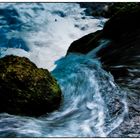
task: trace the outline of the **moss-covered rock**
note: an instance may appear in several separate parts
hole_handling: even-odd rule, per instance
[[[35,67],[37,66],[31,62],[26,58],[24,57],[13,56],[11,55],[0,59],[0,112],[6,112],[10,114],[24,115],[33,116],[39,116],[52,111],[58,108],[60,104],[61,98],[61,91],[59,86],[56,81],[47,70]]]

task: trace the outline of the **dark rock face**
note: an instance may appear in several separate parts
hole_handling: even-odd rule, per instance
[[[129,86],[129,89],[133,89],[139,91],[140,89],[136,83],[135,79],[139,77],[140,77],[139,72],[140,68],[139,64],[140,58],[139,56],[140,52],[140,46],[139,48],[140,40],[140,21],[136,20],[140,18],[140,6],[136,8],[126,9],[121,11],[115,16],[110,19],[105,25],[103,31],[103,36],[111,40],[112,41],[110,45],[107,46],[109,47],[104,48],[98,52],[98,56],[101,57],[101,60],[105,69],[112,72],[112,73],[118,82],[124,86]]]
[[[98,41],[102,33],[102,31],[97,31],[94,33],[92,33],[85,36],[73,42],[70,46],[67,52],[69,53],[69,52],[73,53],[71,52],[82,53],[87,53],[93,49],[93,47],[96,48],[99,44],[99,42]]]
[[[139,89],[138,85],[136,88],[136,84],[131,85],[136,75],[139,76],[139,69],[140,69],[139,65],[139,61],[140,57],[137,56],[140,54],[140,50],[139,46],[140,42],[140,21],[138,20],[140,17],[140,8],[138,5],[137,7],[133,7],[129,9],[125,8],[121,10],[106,23],[103,30],[95,33],[90,34],[72,43],[69,49],[68,50],[67,54],[72,52],[81,53],[85,54],[94,49],[98,46],[100,40],[105,39],[112,41],[109,43],[107,47],[100,49],[97,53],[97,57],[100,57],[102,63],[104,68],[112,73],[118,83],[119,83],[126,86],[133,87],[134,90]]]
[[[79,2],[79,3],[82,8],[86,8],[85,11],[87,15],[98,17],[102,17],[109,18],[115,15],[118,11],[124,9],[122,10],[126,9],[135,8],[135,7],[140,5],[138,2],[114,2],[115,3],[111,2]]]
[[[138,6],[140,6],[139,2],[113,2],[115,3],[111,2],[113,3],[109,4],[108,5],[107,11],[106,9],[104,16],[105,15],[104,17],[109,18],[113,16],[118,13],[118,11],[122,10],[126,10],[127,9],[128,10],[132,8],[134,8]]]
[[[103,30],[105,38],[106,37],[112,39],[120,39],[123,35],[124,37],[125,33],[134,32],[135,29],[139,28],[139,25],[140,21],[136,20],[140,17],[140,6],[135,6],[137,7],[132,8],[134,7],[128,9],[124,8],[125,9],[121,10],[115,15],[107,22],[106,23]]]
[[[61,98],[61,91],[56,81],[47,70],[37,68],[36,65],[31,62],[26,58],[24,57],[11,56],[7,56],[5,57],[0,59],[0,112],[6,112],[10,114],[22,115],[35,116],[39,116],[52,111],[58,108],[60,104]]]
[[[122,9],[111,18],[105,25],[102,31],[94,36],[88,36],[91,37],[86,40],[87,36],[81,38],[82,41],[78,42],[78,39],[74,44],[78,43],[77,44],[76,48],[75,46],[75,52],[77,53],[82,53],[87,55],[88,51],[82,51],[85,50],[89,50],[89,52],[92,50],[96,49],[98,45],[94,45],[97,43],[101,40],[103,39],[110,40],[110,43],[105,47],[99,50],[96,54],[97,57],[101,60],[103,68],[109,72],[113,75],[116,83],[117,83],[123,88],[127,91],[127,95],[128,111],[129,109],[128,115],[124,120],[124,121],[118,128],[111,132],[108,136],[111,137],[140,137],[140,129],[139,125],[140,121],[140,93],[139,95],[140,89],[140,35],[140,19],[140,7],[136,5],[136,7],[125,8],[125,7]],[[70,45],[67,55],[71,52],[72,52],[74,53],[74,47]],[[77,52],[77,46],[79,47],[78,52]],[[95,37],[99,35],[98,39]],[[89,48],[84,49],[85,46]],[[84,42],[85,39],[86,43],[81,43]],[[82,44],[86,44],[87,43],[87,45],[82,45]],[[71,50],[72,47],[72,51]]]

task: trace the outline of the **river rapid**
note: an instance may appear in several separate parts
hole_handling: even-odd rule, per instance
[[[106,137],[124,121],[125,116],[127,116],[128,110],[126,99],[127,92],[120,88],[115,82],[112,75],[103,70],[100,62],[96,57],[96,52],[102,47],[106,47],[110,40],[102,40],[97,50],[93,50],[86,55],[72,54],[65,56],[69,46],[75,40],[89,33],[102,29],[104,24],[108,20],[101,17],[99,18],[95,18],[91,16],[86,16],[84,8],[80,8],[80,5],[75,3],[0,3],[0,57],[12,54],[27,57],[39,67],[48,69],[57,80],[62,90],[63,100],[59,109],[51,113],[42,115],[38,118],[12,115],[5,113],[0,113],[0,137]]]

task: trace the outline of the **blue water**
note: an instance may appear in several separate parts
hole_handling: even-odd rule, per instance
[[[95,58],[97,51],[102,47],[106,47],[109,41],[107,40],[100,44],[97,50],[92,51],[86,55],[70,54],[65,57],[65,55],[70,44],[75,40],[89,33],[102,29],[106,19],[102,18],[96,18],[86,15],[83,8],[80,8],[79,4],[73,3],[0,3],[0,57],[11,54],[27,57],[39,67],[48,68],[57,80],[62,90],[63,100],[59,109],[49,114],[45,114],[38,118],[11,115],[6,113],[0,113],[0,137],[106,137],[123,122],[124,118],[128,111],[126,100],[126,92],[123,90],[115,83],[112,75],[103,70],[100,61]]]

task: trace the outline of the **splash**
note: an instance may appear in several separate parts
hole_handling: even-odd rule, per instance
[[[55,67],[55,61],[59,59],[65,55],[70,44],[75,40],[89,33],[99,30],[101,30],[106,19],[102,18],[99,19],[88,16],[86,16],[84,12],[85,8],[80,8],[79,4],[73,3],[9,3],[5,4],[0,4],[0,8],[3,9],[3,13],[1,17],[0,21],[8,24],[1,24],[0,29],[3,34],[4,39],[0,42],[3,46],[3,51],[1,51],[1,57],[11,54],[28,57],[32,61],[39,67],[46,68],[52,71]],[[11,21],[14,21],[12,25]],[[10,45],[9,42],[13,42]]]
[[[106,20],[102,18],[98,19],[85,15],[83,8],[80,8],[79,4],[73,3],[12,3],[2,4],[1,2],[0,7],[1,12],[0,19],[0,38],[1,36],[0,44],[1,48],[0,53],[1,57],[11,54],[28,57],[32,61],[39,67],[50,69],[58,81],[61,87],[63,95],[63,101],[58,111],[49,114],[45,114],[38,118],[11,115],[4,113],[0,113],[0,137],[105,137],[123,122],[124,117],[128,112],[125,94],[126,94],[114,81],[112,75],[103,70],[99,61],[92,57],[95,57],[98,50],[103,47],[107,46],[109,42],[108,40],[102,40],[98,48],[85,55],[79,55],[71,54],[65,57],[64,57],[69,46],[73,41],[91,32],[102,29],[103,24]]]
[[[1,114],[0,131],[0,136],[4,135],[5,137],[14,135],[17,137],[105,137],[109,135],[112,131],[122,123],[124,117],[127,113],[127,106],[125,96],[125,92],[117,86],[114,82],[113,77],[102,69],[99,61],[91,59],[87,56],[79,56],[71,54],[57,62],[57,67],[52,73],[57,79],[61,87],[63,95],[63,101],[59,110],[49,114],[47,114],[37,119],[33,118],[14,116],[6,114]]]

